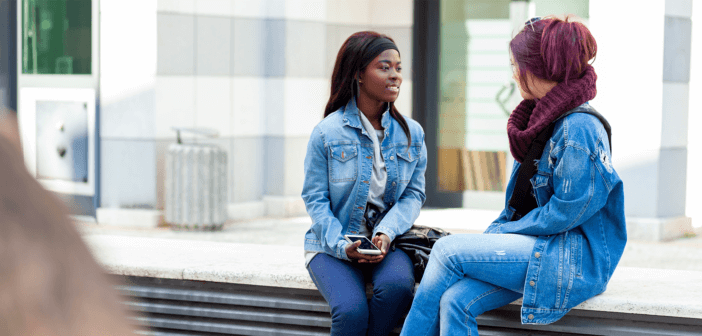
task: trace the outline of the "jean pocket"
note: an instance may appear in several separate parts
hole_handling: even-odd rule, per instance
[[[331,182],[346,182],[357,180],[358,162],[357,158],[358,156],[357,144],[340,144],[330,146],[330,155],[331,157],[329,169],[330,179]]]
[[[397,147],[397,153],[398,161],[397,159],[399,180],[402,183],[409,183],[412,177],[420,156],[420,146],[410,146],[409,148],[406,146]]]

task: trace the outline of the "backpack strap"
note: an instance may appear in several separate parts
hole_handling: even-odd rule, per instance
[[[590,114],[598,118],[598,119],[602,124],[607,134],[610,148],[610,152],[612,152],[611,126],[610,125],[605,117],[601,115],[601,114],[588,104],[585,106],[580,106],[576,108],[565,113],[558,118],[554,122],[574,113],[585,113]]]
[[[513,193],[507,205],[515,210],[510,221],[515,221],[520,219],[538,206],[535,198],[533,194],[533,188],[530,180],[536,173],[538,168],[537,164],[542,155],[547,142],[550,138],[554,130],[556,121],[574,113],[586,113],[591,114],[597,117],[603,125],[607,133],[611,151],[612,146],[611,139],[611,126],[605,118],[593,108],[588,105],[585,107],[579,107],[567,112],[562,115],[541,132],[532,143],[520,167]]]

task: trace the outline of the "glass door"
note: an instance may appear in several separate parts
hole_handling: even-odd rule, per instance
[[[485,209],[500,209],[504,207],[506,186],[513,162],[510,154],[506,130],[507,121],[511,112],[522,99],[513,80],[509,59],[508,43],[530,17],[540,15],[573,13],[587,20],[589,0],[549,1],[545,0],[525,1],[501,0],[440,0],[439,100],[437,141],[438,147],[438,189],[443,192],[458,193],[462,195],[463,207]]]

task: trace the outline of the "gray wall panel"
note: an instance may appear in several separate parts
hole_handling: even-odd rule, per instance
[[[687,158],[687,148],[682,148],[662,148],[659,158],[659,176],[658,201],[657,205],[658,209],[658,216],[663,218],[670,217],[685,216],[686,194]]]
[[[673,82],[682,82],[687,83],[690,79],[691,39],[692,21],[688,18],[673,17],[665,16],[664,41],[664,53],[663,80]]]
[[[195,18],[191,15],[184,15],[159,13],[157,16],[157,31],[158,59],[157,71],[159,75],[193,75],[195,71]]]
[[[100,143],[101,147],[101,165],[99,166],[101,179],[101,207],[112,208],[143,208],[152,209],[156,207],[157,200],[156,191],[156,142],[148,140],[127,140],[102,138]]]
[[[264,194],[265,174],[267,168],[265,164],[266,154],[263,136],[255,137],[235,138],[231,139],[232,145],[232,156],[230,160],[230,167],[232,178],[230,185],[232,193],[232,202],[236,203],[240,202],[257,201],[261,199]]]
[[[615,161],[615,168],[622,180],[624,184],[625,195],[637,195],[637,197],[625,197],[625,207],[627,216],[642,218],[654,218],[658,217],[657,212],[658,192],[657,194],[659,180],[657,178],[659,174],[658,156],[653,159],[646,160],[642,159],[638,160],[636,165],[623,167],[617,166]],[[620,158],[624,153],[614,153]]]
[[[285,158],[285,138],[278,136],[269,136],[264,139],[265,147],[265,170],[266,174],[265,183],[265,194],[275,196],[283,196],[285,191],[285,169],[286,169],[284,160]]]
[[[229,76],[231,73],[230,69],[231,65],[231,23],[232,19],[220,17],[200,16],[195,16],[196,37],[195,42],[196,46],[195,61],[196,66],[195,71],[197,75],[214,76]]]
[[[286,20],[277,20],[266,20],[265,45],[264,60],[265,58],[265,77],[282,77],[285,75],[286,57],[285,51],[286,49]]]
[[[321,44],[326,42],[326,24],[319,22],[291,21],[287,21],[286,26],[286,53],[285,57],[286,67],[286,75],[292,77],[323,77],[325,72],[325,64],[326,48]]]
[[[262,19],[256,19],[234,18],[232,22],[231,63],[231,67],[233,75],[238,76],[256,76],[261,77],[265,75],[266,71],[266,57],[268,57],[265,53],[266,44],[265,39],[267,35],[267,21]]]
[[[281,78],[269,78],[265,80],[265,101],[262,113],[265,119],[265,131],[266,135],[283,135],[285,128],[285,81]]]

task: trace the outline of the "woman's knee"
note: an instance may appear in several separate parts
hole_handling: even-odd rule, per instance
[[[459,235],[450,235],[441,238],[434,243],[430,256],[431,257],[437,258],[450,256],[453,252],[457,244],[461,246],[465,247],[465,244],[459,242],[464,238]]]
[[[347,325],[360,327],[364,327],[368,325],[368,320],[369,314],[367,302],[365,299],[363,301],[349,300],[337,305],[331,306],[332,321],[334,325]]]
[[[395,281],[385,281],[374,284],[374,296],[388,301],[397,301],[399,302],[413,299],[415,284],[414,277],[406,279],[395,279]]]

